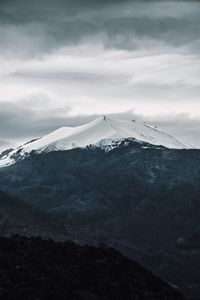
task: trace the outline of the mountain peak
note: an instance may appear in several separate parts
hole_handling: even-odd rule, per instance
[[[170,135],[161,131],[155,127],[147,124],[147,123],[134,120],[118,120],[104,115],[84,125],[73,127],[62,127],[48,134],[41,138],[25,144],[12,151],[7,156],[0,158],[0,166],[4,166],[10,164],[11,159],[16,153],[20,152],[20,155],[29,153],[34,150],[39,153],[43,151],[69,150],[75,148],[83,148],[90,145],[97,145],[95,146],[111,149],[117,146],[119,141],[126,139],[133,139],[139,142],[145,142],[154,145],[177,149],[191,148],[191,146],[187,145]]]

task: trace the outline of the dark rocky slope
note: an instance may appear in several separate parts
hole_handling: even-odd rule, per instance
[[[72,242],[66,242],[62,243],[49,240],[44,241],[38,238],[11,237],[13,238],[0,238],[0,298],[6,300],[21,300],[25,299],[38,300],[60,299],[75,300],[131,300],[135,299],[140,300],[146,299],[157,300],[183,300],[183,296],[176,290],[148,271],[144,269],[132,260],[128,259],[112,248],[85,246],[80,246]]]

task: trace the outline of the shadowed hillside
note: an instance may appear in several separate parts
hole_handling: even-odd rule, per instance
[[[191,289],[194,285],[198,292],[200,285],[200,271],[199,267],[200,257],[200,247],[197,242],[193,248],[184,245],[195,235],[200,236],[199,218],[200,210],[200,150],[176,150],[157,147],[144,143],[138,143],[134,141],[124,141],[119,147],[108,152],[92,147],[84,149],[74,149],[70,151],[61,151],[37,154],[33,153],[25,159],[9,167],[0,169],[0,188],[15,195],[50,214],[68,229],[69,225],[75,229],[71,232],[71,237],[83,243],[97,243],[102,242],[119,250],[126,255],[136,260],[165,280],[174,284],[182,289]]]
[[[0,274],[0,298],[6,300],[39,299],[46,300],[52,299],[87,300],[130,300],[134,299],[141,300],[146,299],[157,300],[183,300],[182,295],[160,279],[144,269],[134,261],[123,256],[118,252],[112,248],[85,246],[80,246],[72,242],[55,242],[51,240],[44,241],[39,238],[11,237],[13,238],[0,238],[0,261],[1,265]]]
[[[65,239],[69,237],[68,232],[65,228],[45,212],[34,206],[20,199],[11,196],[5,193],[0,192],[0,235],[9,236],[16,234],[20,234],[28,236],[40,236],[44,238]]]

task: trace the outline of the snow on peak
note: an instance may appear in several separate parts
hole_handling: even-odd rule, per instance
[[[147,142],[156,145],[161,145],[170,148],[188,148],[188,147],[173,137],[167,134],[160,131],[156,128],[149,125],[141,122],[116,120],[109,117],[104,116],[95,120],[84,125],[79,126],[75,127],[63,127],[35,141],[24,146],[23,149],[27,152],[34,150],[44,150],[45,148],[50,149],[66,150],[78,147],[85,147],[88,145],[95,144],[103,140],[123,139],[128,138],[133,138],[137,140]]]
[[[130,138],[155,145],[178,149],[191,148],[191,146],[183,143],[177,139],[159,130],[155,127],[147,124],[146,123],[133,120],[129,121],[122,120],[118,120],[105,116],[103,116],[93,121],[83,125],[75,127],[62,127],[41,138],[26,144],[9,153],[9,156],[3,157],[0,161],[0,167],[14,163],[12,157],[20,151],[20,155],[29,153],[34,150],[38,152],[60,150],[69,150],[74,148],[83,147],[90,145],[95,145],[99,147],[103,146],[104,148],[114,143],[112,142]]]

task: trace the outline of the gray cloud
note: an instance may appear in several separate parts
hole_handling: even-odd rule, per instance
[[[156,101],[161,107],[165,103],[172,107],[171,103],[184,104],[189,101],[194,108],[199,101],[199,74],[198,70],[200,39],[200,5],[199,1],[153,1],[143,0],[139,1],[111,0],[36,0],[32,1],[22,0],[0,0],[0,59],[7,63],[11,61],[9,75],[1,85],[0,106],[0,148],[10,142],[22,141],[43,135],[61,126],[73,126],[82,124],[96,118],[99,114],[71,116],[74,101],[84,102],[83,97],[93,99],[85,104],[101,102],[108,102],[115,109],[115,104],[122,103],[125,109],[133,103],[136,107],[139,102],[154,104],[154,109]],[[95,58],[87,64],[77,65],[71,69],[54,66],[51,73],[48,68],[41,69],[33,68],[33,61],[30,69],[18,69],[18,59],[28,61],[35,57],[37,61],[48,61],[48,54],[54,53],[59,56],[59,51],[65,46],[78,46],[89,43],[85,51],[91,51],[87,56]],[[160,127],[164,130],[200,145],[199,135],[200,121],[196,119],[192,119],[189,114],[183,114],[177,113],[181,106],[177,106],[175,115],[164,114],[161,119],[157,114],[145,120]],[[19,84],[29,96],[29,90],[41,90],[55,96],[52,100],[44,94],[38,94],[19,100],[20,95],[10,101],[3,101],[4,95],[12,96],[4,91],[11,86],[18,91]],[[141,64],[137,61],[129,66],[123,62],[128,60],[128,52],[132,60],[137,50],[141,50]],[[121,118],[135,118],[141,120],[146,117],[128,111],[114,116]],[[103,45],[102,56],[93,55],[90,45]],[[127,49],[126,53],[115,60],[116,51],[110,60],[109,56],[113,49]],[[71,51],[76,48],[76,57],[81,57],[81,47],[73,47]],[[181,53],[182,58],[174,58],[170,60],[170,54]],[[167,54],[168,58],[154,58],[155,54]],[[57,109],[52,103],[63,98]],[[99,57],[104,60],[105,69],[101,68]],[[12,60],[17,64],[12,70]],[[69,54],[69,48],[65,53]],[[114,71],[110,70],[111,65]]]
[[[84,71],[86,72],[70,71],[61,71],[45,72],[39,71],[41,72],[34,72],[28,71],[26,72],[15,72],[13,76],[14,79],[20,79],[26,81],[32,81],[36,80],[37,81],[42,80],[48,82],[48,84],[51,82],[57,82],[74,83],[74,82],[82,84],[89,84],[87,85],[95,84],[96,87],[100,85],[100,86],[104,85],[103,86],[112,84],[114,85],[120,83],[127,82],[132,77],[124,74],[123,76],[119,74],[106,74],[108,73],[101,74],[90,72]]]
[[[48,0],[27,2],[26,0],[16,1],[9,0],[0,2],[0,37],[1,41],[0,50],[4,55],[10,55],[14,53],[19,56],[29,56],[42,55],[58,49],[67,45],[80,43],[86,40],[92,41],[94,38],[102,42],[105,47],[113,47],[123,49],[137,49],[142,47],[147,48],[150,43],[159,43],[170,44],[174,46],[182,46],[186,45],[195,49],[199,46],[200,14],[199,5],[198,1],[130,1],[114,1],[110,0],[106,1],[89,0],[85,1],[64,1],[60,0],[56,1]]]
[[[4,140],[0,140],[0,153],[5,150],[8,149],[13,148],[15,146],[14,142],[12,143],[8,142],[10,141]]]
[[[39,136],[44,134],[56,128],[64,125],[66,121],[65,116],[69,113],[70,109],[69,107],[63,107],[59,109],[49,109],[47,112],[46,108],[50,99],[42,97],[43,105],[41,107],[39,100],[37,106],[37,99],[29,99],[24,102],[22,101],[16,104],[15,103],[1,102],[0,119],[0,135],[2,139],[22,139],[35,136]]]
[[[163,116],[157,116],[154,118],[149,118],[148,121],[153,124],[157,126],[167,132],[181,139],[194,145],[195,146],[200,147],[199,128],[200,130],[200,120],[197,118],[191,118],[190,114],[185,113],[181,113],[179,114],[167,114]]]
[[[137,48],[141,46],[141,40],[143,43],[144,39],[145,39],[157,42],[162,42],[168,45],[178,46],[182,46],[186,44],[192,43],[197,40],[199,40],[199,35],[197,34],[200,29],[199,15],[192,18],[168,17],[163,18],[138,17],[118,18],[107,22],[105,27],[105,31],[109,36],[109,41],[110,45],[115,45],[116,47],[130,49]]]

